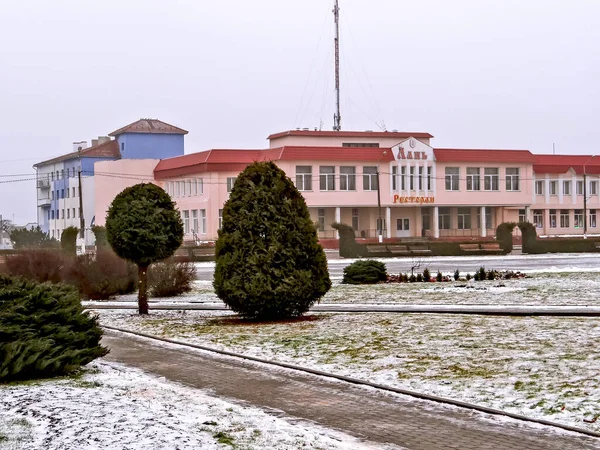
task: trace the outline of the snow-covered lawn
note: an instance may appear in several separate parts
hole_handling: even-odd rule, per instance
[[[594,423],[587,423],[600,415],[600,318],[501,317],[450,315],[386,314],[376,313],[354,314],[310,314],[306,319],[284,323],[249,323],[238,320],[234,315],[220,311],[160,311],[143,319],[130,311],[98,310],[101,323],[269,359],[296,364],[384,384],[466,401],[522,414],[600,431],[600,418]]]
[[[212,397],[200,391],[165,381],[115,363],[100,361],[90,364],[81,377],[0,386],[0,450],[103,449],[138,449],[142,450],[243,448],[248,449],[372,449],[381,447],[362,443],[347,435],[305,422],[289,422],[267,414],[256,408],[245,407]]]

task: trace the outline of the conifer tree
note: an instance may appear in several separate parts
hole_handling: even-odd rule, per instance
[[[325,254],[318,241],[315,227],[310,217],[305,200],[285,173],[272,162],[257,162],[248,166],[237,178],[229,198],[223,209],[222,225],[216,245],[216,265],[213,284],[216,294],[234,311],[245,317],[270,320],[302,315],[329,290],[331,286]]]

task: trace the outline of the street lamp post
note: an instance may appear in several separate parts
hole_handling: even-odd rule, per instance
[[[377,190],[378,212],[377,229],[378,235],[378,239],[379,243],[383,243],[383,226],[381,210],[380,186],[380,173],[379,168],[380,160],[388,153],[385,150],[380,157],[377,163],[377,170],[376,174],[377,180]]]
[[[596,155],[592,155],[583,165],[583,215],[584,221],[583,234],[583,238],[587,240],[587,185],[586,166]]]

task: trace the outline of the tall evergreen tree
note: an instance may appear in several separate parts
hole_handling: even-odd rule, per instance
[[[148,314],[147,279],[147,270],[151,264],[170,257],[181,246],[183,239],[183,225],[180,214],[176,209],[171,197],[161,188],[153,184],[142,183],[127,188],[117,195],[110,205],[106,220],[107,240],[117,255],[132,262],[138,266],[139,284],[138,298],[139,314]]]
[[[329,290],[331,286],[325,254],[318,241],[315,227],[310,217],[305,200],[285,173],[272,162],[257,162],[250,165],[238,176],[228,200],[224,205],[222,225],[216,245],[216,265],[213,284],[216,294],[234,311],[245,317],[259,319],[277,319],[302,315]]]

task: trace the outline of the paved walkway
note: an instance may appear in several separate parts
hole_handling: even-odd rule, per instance
[[[446,449],[479,450],[496,449],[509,450],[591,450],[600,448],[600,439],[559,431],[549,427],[535,426],[514,420],[493,418],[488,415],[461,408],[451,407],[394,394],[385,393],[287,369],[273,369],[265,365],[216,355],[115,332],[107,331],[102,342],[112,350],[106,359],[123,363],[189,386],[210,390],[214,395],[252,404],[284,417],[308,420],[330,428],[334,428],[368,441],[398,445],[411,450],[433,450]]]
[[[368,312],[458,314],[507,315],[553,316],[600,316],[600,306],[539,306],[517,305],[477,305],[401,304],[317,304],[310,309],[311,312],[326,312],[361,313]],[[150,301],[150,310],[230,310],[222,303],[167,302],[155,301]],[[111,301],[84,301],[83,305],[91,309],[138,309],[137,302]]]

